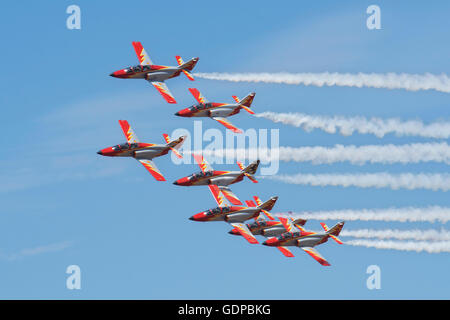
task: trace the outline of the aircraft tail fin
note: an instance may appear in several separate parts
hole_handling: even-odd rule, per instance
[[[240,104],[240,107],[245,110],[251,114],[255,114],[250,108],[251,105],[253,101],[255,94],[254,92],[253,92],[249,94],[241,100],[236,96],[232,96],[235,101],[239,104]]]
[[[180,56],[176,56],[177,64],[178,62],[179,67],[183,72],[189,80],[193,81],[195,80],[191,73],[188,71],[192,71],[199,59],[200,58],[193,58],[187,62],[185,64],[184,62]]]
[[[235,96],[233,96],[236,102],[247,107],[250,107],[252,103],[255,96],[255,93],[253,92],[249,94],[241,100],[240,100]]]
[[[240,167],[242,172],[247,173],[252,175],[256,173],[257,170],[260,163],[260,160],[257,160],[253,162],[246,167],[244,167],[238,164]]]
[[[237,163],[242,173],[246,176],[254,183],[258,183],[258,182],[254,177],[253,175],[255,174],[260,162],[260,160],[257,160],[255,161],[246,167],[244,167],[244,166],[241,162],[237,161]]]
[[[304,226],[307,221],[307,220],[299,218],[295,219],[293,219],[293,223],[296,225]]]
[[[340,233],[343,227],[345,222],[343,221],[338,223],[331,228],[327,228],[329,227],[324,223],[320,223],[321,225],[329,236],[330,237],[338,243],[341,244],[343,244],[342,240],[339,239],[338,236]]]
[[[278,197],[274,197],[269,200],[265,203],[262,202],[258,196],[254,196],[253,198],[255,199],[256,204],[254,207],[260,208],[262,213],[263,212],[269,220],[275,221],[274,220],[276,219],[267,211],[270,211],[275,203]]]
[[[186,136],[180,136],[178,139],[171,141],[169,136],[167,134],[163,134],[163,136],[167,144],[167,148],[168,146],[172,152],[179,158],[182,158],[182,156],[179,152],[178,150],[182,145],[184,142],[186,138]]]
[[[262,204],[258,197],[258,199],[257,201],[258,205],[259,210],[260,208],[267,216],[268,211],[271,211],[279,197],[275,196],[275,197],[271,197],[270,199],[263,203]],[[254,197],[256,201],[257,197],[256,197]],[[270,217],[270,214],[269,215]]]

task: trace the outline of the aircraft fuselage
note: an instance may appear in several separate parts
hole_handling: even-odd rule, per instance
[[[323,232],[319,233],[311,232],[299,231],[301,232],[286,232],[276,237],[270,238],[263,243],[263,245],[279,247],[280,246],[286,246],[309,247],[313,247],[320,244],[324,243],[328,240],[329,236],[328,234]]]
[[[125,144],[116,145],[112,147],[105,148],[97,152],[99,154],[104,156],[117,157],[133,157],[137,159],[148,159],[150,160],[156,157],[162,156],[168,153],[170,149],[166,145],[162,145],[146,143],[123,143]]]
[[[232,223],[233,222],[243,222],[250,219],[257,217],[261,211],[261,210],[255,207],[228,206],[223,207],[219,207],[204,211],[196,214],[189,218],[190,220],[203,222],[210,221],[224,221]]]
[[[188,108],[183,109],[174,114],[183,117],[228,117],[239,113],[241,108],[239,104],[216,103],[212,102],[208,102],[206,103],[202,103],[194,105]]]
[[[139,65],[130,67],[118,70],[110,74],[110,76],[118,78],[127,79],[144,79],[149,81],[153,81],[162,82],[168,79],[173,78],[178,76],[182,71],[179,67],[164,66],[156,65]]]
[[[207,185],[211,184],[219,186],[226,186],[243,180],[244,173],[237,171],[226,171],[210,170],[212,171],[200,172],[177,180],[172,184],[183,186],[190,186]]]
[[[254,235],[272,236],[276,236],[286,232],[286,230],[280,221],[262,220],[260,220],[246,225],[250,232]],[[229,233],[235,235],[241,235],[239,231],[235,228],[231,230],[230,229]]]

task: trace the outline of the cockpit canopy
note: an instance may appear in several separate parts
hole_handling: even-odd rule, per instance
[[[249,227],[252,229],[260,227],[264,227],[267,226],[267,222],[264,220],[259,220],[261,221],[257,221],[250,224]]]
[[[208,210],[206,213],[207,216],[212,216],[220,213],[221,211],[222,210],[218,207],[216,207],[216,208]]]
[[[218,207],[211,209],[207,211],[206,210],[206,215],[209,216],[217,215],[218,214],[222,213],[226,213],[230,212],[231,209],[229,207],[225,206],[223,207]]]
[[[193,174],[188,178],[192,179],[199,179],[204,177],[208,177],[213,175],[213,171],[208,171],[204,172],[200,172]]]
[[[213,105],[210,103],[202,103],[194,105],[193,105],[190,107],[189,108],[190,111],[197,111],[206,109],[211,107]]]
[[[148,65],[135,65],[137,66],[133,66],[126,69],[125,70],[126,73],[137,73],[146,71],[150,71],[151,69],[152,68]]]
[[[125,150],[134,149],[138,147],[138,143],[125,143],[117,145],[111,148],[116,151],[122,150]]]
[[[284,240],[286,240],[299,237],[301,236],[300,232],[296,232],[292,233],[291,232],[288,232],[281,234],[277,239],[281,241]]]

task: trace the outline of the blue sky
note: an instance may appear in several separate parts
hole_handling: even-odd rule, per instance
[[[179,104],[169,106],[146,81],[118,80],[108,76],[109,72],[138,63],[130,41],[141,41],[155,64],[174,65],[176,56],[200,58],[196,72],[392,72],[450,74],[449,3],[435,0],[432,7],[424,1],[377,1],[382,13],[382,30],[367,30],[366,9],[373,1],[297,1],[278,3],[271,1],[218,3],[205,1],[166,4],[159,1],[108,2],[76,1],[81,9],[81,30],[67,30],[65,9],[74,1],[28,3],[8,1],[1,4],[3,76],[0,80],[3,130],[0,177],[0,269],[0,298],[133,299],[449,299],[449,255],[383,250],[338,245],[332,241],[317,248],[333,265],[325,269],[299,249],[293,249],[296,258],[286,259],[276,249],[250,245],[242,239],[228,234],[229,226],[224,223],[196,223],[187,219],[191,214],[216,206],[207,189],[175,187],[171,182],[199,169],[194,165],[174,165],[167,157],[154,160],[169,182],[159,184],[133,159],[112,159],[98,156],[95,151],[124,141],[117,119],[127,119],[143,142],[163,143],[162,133],[169,133],[178,128],[193,129],[193,120],[175,117],[173,113],[195,102],[186,89],[194,84],[209,100],[221,102],[256,91],[253,110],[331,115],[394,117],[426,121],[449,120],[449,94],[433,91],[410,91],[364,88],[293,86],[274,84],[231,83],[198,79],[193,84],[182,76],[167,82]],[[252,185],[248,180],[232,187],[240,198],[280,196],[274,211],[327,210],[439,205],[445,207],[450,205],[448,193],[442,191],[373,189],[298,186],[264,180]],[[280,128],[280,146],[395,144],[432,141],[433,139],[386,136],[380,139],[370,135],[332,135],[316,130],[309,133],[242,113],[231,120],[241,128]],[[347,163],[328,165],[281,163],[280,173],[399,172],[448,172],[447,165],[432,163],[404,165],[373,165],[355,166]],[[369,228],[440,229],[440,224],[410,223],[348,222],[345,229]],[[79,265],[82,273],[82,290],[66,290],[66,267],[73,264]],[[382,289],[368,291],[366,268],[373,263],[381,267]],[[222,128],[206,118],[203,128]],[[306,227],[320,230],[319,221],[309,221]],[[227,165],[216,165],[217,169],[230,169]]]

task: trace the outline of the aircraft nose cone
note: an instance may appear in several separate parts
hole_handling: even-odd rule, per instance
[[[183,186],[187,186],[191,185],[188,177],[183,177],[185,178],[181,178],[173,182],[174,185]]]
[[[97,154],[102,155],[102,151],[101,150],[97,152]]]
[[[263,245],[267,245],[267,241],[265,241],[261,244]]]
[[[186,109],[179,110],[179,111],[174,114],[181,117],[191,117],[193,115],[190,109],[188,108],[184,108]]]
[[[188,219],[194,221],[195,221],[194,217],[192,216]]]
[[[115,77],[114,72],[112,73],[110,73],[109,76],[114,77]]]

